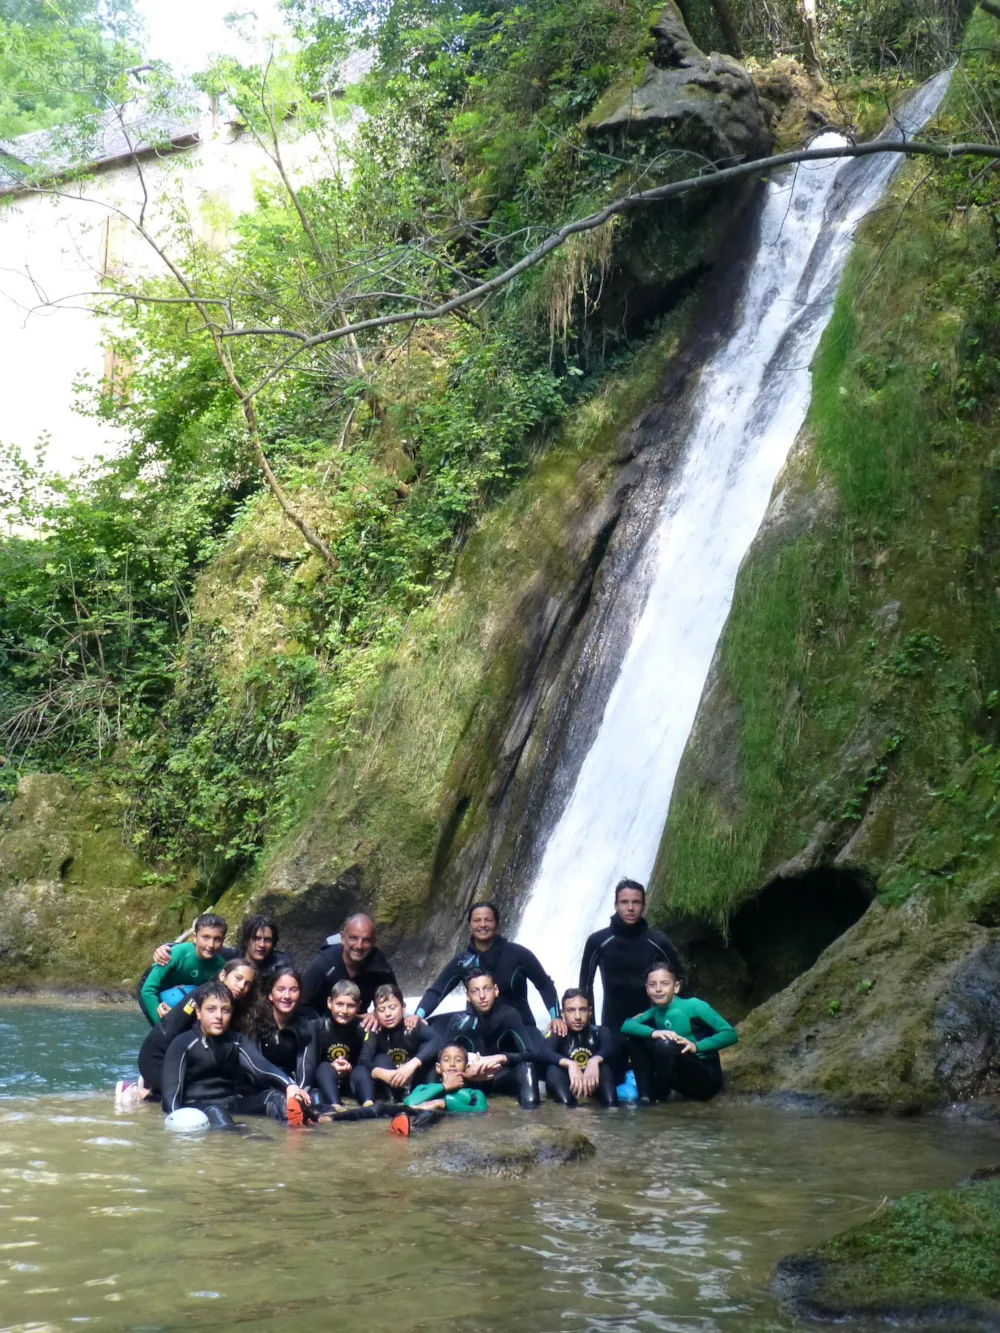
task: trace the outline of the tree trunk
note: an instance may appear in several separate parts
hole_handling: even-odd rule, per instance
[[[742,45],[739,30],[728,2],[728,0],[712,0],[712,7],[722,32],[729,53],[736,58],[742,58]]]
[[[801,9],[803,28],[803,63],[810,72],[822,76],[822,64],[817,12],[816,0],[801,0]]]

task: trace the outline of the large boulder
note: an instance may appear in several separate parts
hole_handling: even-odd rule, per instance
[[[740,1026],[740,1043],[726,1059],[728,1089],[751,1094],[788,1094],[821,1099],[855,1109],[907,1112],[957,1102],[991,1115],[1000,1086],[1000,947],[994,931],[970,922],[934,920],[926,902],[915,899],[899,910],[873,903],[861,919],[832,944],[809,970],[752,1012]]]
[[[694,44],[676,4],[668,0],[651,29],[654,53],[640,84],[627,90],[610,110],[606,110],[606,98],[591,118],[587,128],[593,137],[606,137],[619,142],[640,135],[658,134],[665,142],[718,163],[765,157],[771,152],[772,139],[754,84],[746,70],[733,58],[717,53],[706,55]]]

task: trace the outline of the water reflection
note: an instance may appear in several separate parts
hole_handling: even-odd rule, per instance
[[[64,1333],[80,1325],[138,1333],[228,1329],[259,1333],[301,1323],[312,1329],[347,1321],[399,1333],[448,1333],[487,1328],[502,1333],[626,1333],[781,1333],[790,1327],[775,1310],[766,1288],[776,1258],[868,1215],[884,1197],[917,1186],[943,1186],[1000,1155],[998,1130],[946,1122],[852,1121],[795,1116],[742,1106],[665,1107],[640,1115],[575,1113],[599,1150],[593,1161],[512,1181],[430,1177],[412,1169],[423,1153],[451,1135],[486,1134],[523,1114],[508,1108],[472,1125],[455,1120],[405,1142],[389,1136],[383,1124],[344,1125],[325,1132],[291,1134],[264,1122],[248,1138],[226,1135],[189,1139],[167,1136],[156,1108],[115,1116],[106,1093],[22,1100],[0,1114],[0,1330]],[[540,1118],[558,1124],[566,1113],[546,1107]]]

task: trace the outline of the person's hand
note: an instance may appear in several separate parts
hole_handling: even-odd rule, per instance
[[[590,1096],[597,1091],[599,1080],[599,1072],[601,1061],[600,1057],[591,1057],[585,1067],[581,1072],[584,1086],[585,1095]]]
[[[491,1078],[498,1066],[494,1063],[499,1057],[493,1057],[473,1056],[467,1064],[465,1075],[466,1080],[479,1081]]]
[[[448,1108],[444,1098],[437,1098],[426,1102],[422,1102],[418,1108],[413,1108],[421,1111],[428,1110],[437,1110],[444,1111]]]
[[[371,1072],[371,1077],[373,1081],[382,1081],[390,1084],[395,1071],[391,1071],[380,1067],[374,1067]]]
[[[390,1086],[397,1088],[405,1086],[420,1067],[420,1062],[414,1058],[411,1058],[396,1069],[389,1080]]]
[[[344,1057],[337,1057],[331,1062],[333,1070],[339,1075],[343,1075],[350,1074],[353,1068],[350,1062]]]
[[[585,1091],[583,1073],[580,1067],[573,1061],[568,1061],[568,1074],[571,1093],[576,1097],[583,1095]]]
[[[652,1034],[652,1040],[672,1040],[676,1034],[666,1030],[655,1030]]]
[[[412,1032],[422,1020],[415,1014],[411,1015],[407,1015],[404,1020],[404,1028],[406,1032]]]
[[[480,1057],[480,1067],[491,1075],[506,1066],[507,1062],[507,1057],[503,1054],[496,1054],[488,1056]]]
[[[553,1018],[550,1021],[546,1030],[546,1035],[553,1035],[561,1039],[567,1035],[568,1029],[565,1021],[561,1018]]]
[[[157,1014],[159,1018],[165,1017],[170,1011],[170,1006],[163,1002],[159,1002],[157,1009]]]
[[[442,1083],[446,1092],[454,1092],[464,1087],[465,1078],[463,1074],[451,1071],[442,1076]]]
[[[360,1022],[362,1027],[366,1033],[378,1031],[379,1027],[378,1019],[373,1010],[360,1016]]]
[[[294,1084],[287,1086],[286,1093],[288,1097],[297,1098],[301,1098],[307,1105],[311,1104],[311,1099],[307,1091],[297,1085]]]
[[[694,1054],[698,1051],[696,1045],[688,1039],[673,1031],[668,1031],[664,1035],[680,1047],[682,1054]]]
[[[155,966],[163,967],[170,963],[172,952],[172,945],[169,943],[161,943],[155,950],[153,954],[153,962]]]

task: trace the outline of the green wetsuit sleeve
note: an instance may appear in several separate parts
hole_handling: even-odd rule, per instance
[[[158,1007],[160,1002],[159,998],[161,990],[168,989],[174,964],[172,960],[163,966],[153,966],[142,985],[140,993],[143,1007],[147,1015],[154,1024],[159,1021]]]
[[[695,1046],[699,1054],[720,1050],[737,1043],[739,1039],[736,1030],[710,1006],[705,1002],[693,997],[689,1002],[689,1014],[696,1017],[715,1030],[711,1036],[697,1040]]]
[[[621,1034],[628,1036],[646,1038],[652,1038],[655,1029],[653,1025],[654,1019],[654,1012],[652,1008],[636,1016],[625,1020],[621,1027]]]
[[[481,1090],[473,1088],[463,1088],[445,1095],[446,1108],[448,1112],[456,1114],[474,1114],[486,1112],[488,1108],[487,1099]]]
[[[414,1108],[428,1101],[442,1097],[444,1093],[444,1085],[439,1083],[417,1085],[403,1100],[403,1106]]]

